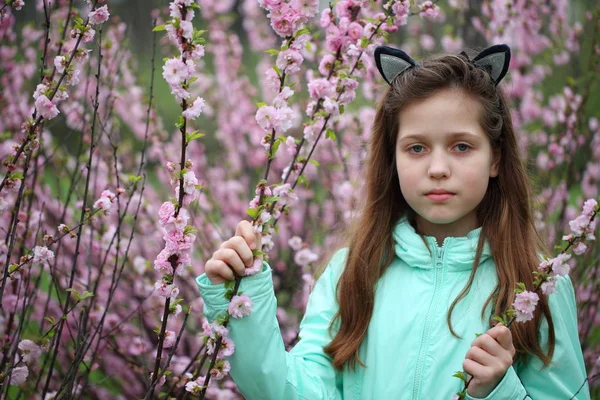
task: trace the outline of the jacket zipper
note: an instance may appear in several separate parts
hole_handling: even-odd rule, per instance
[[[423,369],[424,356],[428,347],[429,338],[432,322],[432,315],[437,308],[438,288],[440,284],[442,272],[444,248],[446,241],[445,239],[441,247],[436,244],[435,238],[433,241],[436,248],[434,263],[435,276],[434,281],[434,293],[427,312],[425,324],[416,366],[416,371],[413,386],[413,400],[419,399],[419,395]]]

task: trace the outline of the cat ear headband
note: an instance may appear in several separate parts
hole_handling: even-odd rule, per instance
[[[375,59],[378,70],[386,81],[390,85],[396,77],[411,68],[419,67],[421,65],[416,62],[402,50],[386,46],[378,46],[375,50]],[[476,66],[489,72],[496,86],[500,82],[507,73],[511,55],[510,48],[504,44],[494,45],[484,50],[471,61],[464,51],[459,54]]]

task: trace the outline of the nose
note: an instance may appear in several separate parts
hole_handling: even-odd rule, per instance
[[[446,179],[450,177],[450,168],[448,160],[442,156],[438,153],[439,154],[432,154],[430,164],[428,170],[428,174],[430,178],[437,179],[442,179],[446,178]]]

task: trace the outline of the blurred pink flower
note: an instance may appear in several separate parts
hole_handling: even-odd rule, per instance
[[[513,306],[516,312],[516,322],[524,322],[528,321],[532,319],[535,308],[540,297],[535,292],[523,291],[525,292],[517,293]]]
[[[253,304],[250,298],[247,295],[243,294],[241,295],[237,295],[232,298],[229,304],[228,311],[230,315],[234,318],[242,318],[248,315],[252,312],[252,306]]]

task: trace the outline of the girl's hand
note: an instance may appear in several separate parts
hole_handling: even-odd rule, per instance
[[[507,370],[513,363],[513,358],[516,352],[513,344],[511,331],[507,327],[502,324],[498,324],[474,340],[470,349],[466,354],[466,357],[463,363],[463,368],[465,372],[473,377],[468,387],[468,394],[473,397],[480,398],[485,398],[492,392],[504,376]]]
[[[237,226],[235,236],[222,243],[219,248],[207,262],[205,265],[205,272],[210,282],[214,285],[235,279],[235,273],[239,276],[244,276],[245,269],[253,266],[254,260],[252,249],[260,249],[261,241],[261,235],[256,235],[250,222],[246,221],[241,221]]]

